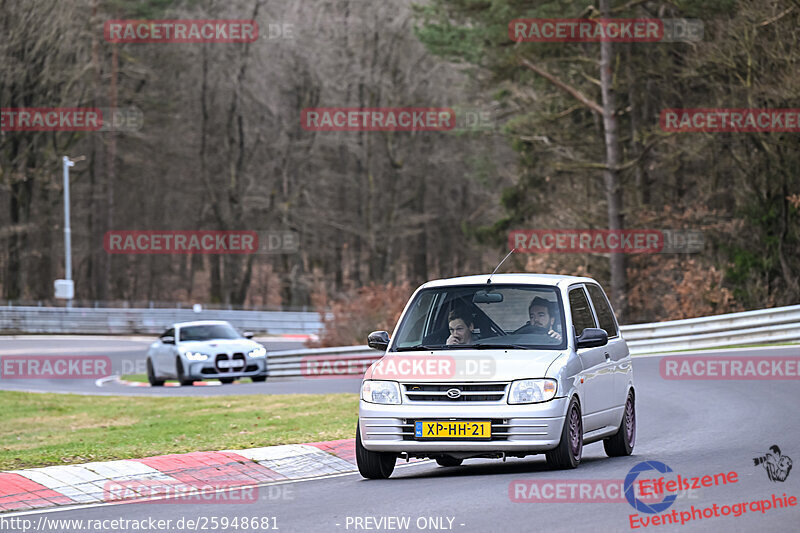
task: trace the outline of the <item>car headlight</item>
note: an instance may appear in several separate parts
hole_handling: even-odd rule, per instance
[[[399,384],[397,382],[389,381],[366,380],[362,383],[361,392],[361,399],[367,402],[381,404],[401,404]]]
[[[265,348],[263,346],[259,346],[259,347],[249,352],[248,355],[251,358],[261,358],[265,357],[267,352]]]
[[[520,404],[546,402],[554,398],[557,390],[557,384],[556,380],[550,379],[526,379],[513,381],[510,388],[508,399],[508,404]]]
[[[207,360],[209,356],[206,354],[198,352],[186,352],[185,355],[189,360],[194,361],[203,361]]]

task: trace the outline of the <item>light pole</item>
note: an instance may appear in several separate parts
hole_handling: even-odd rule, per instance
[[[70,281],[72,280],[71,259],[71,239],[70,216],[69,176],[69,168],[75,165],[75,162],[70,160],[67,156],[63,156],[63,176],[64,198],[64,215],[65,221],[64,228],[65,250],[65,278]],[[72,302],[68,301],[68,305]]]
[[[69,168],[75,165],[75,162],[85,159],[84,155],[72,160],[67,156],[63,156],[62,160],[63,164],[64,213],[65,269],[65,279],[61,280],[55,280],[55,297],[61,299],[67,300],[66,307],[71,309],[74,296],[74,283],[72,279],[71,250],[70,206],[69,185]]]

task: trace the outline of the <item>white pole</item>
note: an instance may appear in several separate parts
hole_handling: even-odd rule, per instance
[[[70,207],[69,184],[69,168],[76,164],[65,155],[63,158],[63,177],[64,199],[64,213],[65,221],[64,228],[65,250],[65,280],[72,280],[71,249]],[[71,299],[67,299],[66,307],[71,308]]]

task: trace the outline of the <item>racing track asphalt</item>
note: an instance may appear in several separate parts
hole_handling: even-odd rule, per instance
[[[515,480],[538,480],[623,479],[633,466],[645,460],[661,461],[683,476],[699,476],[736,471],[739,477],[735,484],[699,489],[692,499],[678,499],[669,510],[686,511],[690,509],[726,505],[768,498],[773,494],[800,497],[800,472],[791,472],[785,482],[770,482],[763,467],[753,465],[753,458],[763,455],[775,443],[795,462],[800,456],[800,413],[797,408],[798,381],[668,381],[659,377],[658,356],[633,359],[637,394],[637,440],[633,456],[607,459],[600,442],[585,447],[582,465],[571,471],[549,470],[542,455],[506,461],[473,459],[459,467],[443,468],[430,461],[397,468],[390,480],[363,480],[357,473],[286,483],[281,491],[263,487],[257,503],[171,503],[104,504],[77,508],[3,515],[31,519],[83,519],[174,520],[168,531],[187,531],[175,527],[177,519],[223,518],[276,516],[280,532],[398,531],[394,529],[354,528],[355,517],[410,517],[409,531],[443,531],[417,528],[417,521],[432,517],[453,517],[452,528],[444,531],[475,532],[527,532],[686,531],[765,532],[797,530],[800,507],[746,513],[739,517],[708,518],[682,525],[665,525],[631,529],[628,516],[637,512],[627,503],[512,503],[508,486]],[[735,355],[798,355],[798,347],[738,350]],[[130,527],[101,530],[116,533],[136,531]],[[58,532],[87,531],[62,526]]]
[[[170,387],[133,387],[110,381],[98,386],[96,379],[4,379],[0,375],[0,390],[109,395],[163,396],[203,396],[241,394],[269,394],[358,392],[361,378],[308,379],[298,378],[269,378],[265,383],[239,383],[215,386]],[[69,337],[24,336],[20,337],[0,337],[0,359],[5,356],[47,356],[60,355],[71,356],[84,355],[109,356],[114,374],[143,374],[145,370],[145,359],[147,348],[155,338],[109,337]],[[277,337],[273,338],[266,337],[256,339],[270,351],[302,349],[304,341]]]

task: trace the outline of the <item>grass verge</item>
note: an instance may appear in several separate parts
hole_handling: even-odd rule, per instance
[[[354,437],[357,418],[358,394],[313,395],[309,394],[200,397],[171,397],[93,396],[0,391],[0,405],[4,406],[0,424],[0,470],[4,470],[143,457],[173,453],[245,448],[340,439]]]

